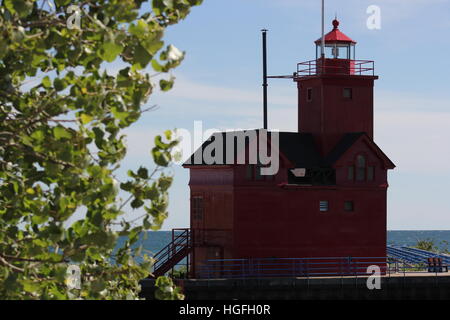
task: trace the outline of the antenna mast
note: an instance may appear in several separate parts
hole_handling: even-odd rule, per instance
[[[268,85],[267,80],[267,46],[266,41],[267,35],[267,31],[266,29],[262,29],[263,51],[263,128],[266,129],[268,128],[267,121],[267,89]]]
[[[322,30],[321,47],[321,58],[323,59],[325,56],[324,48],[325,46],[325,41],[324,32],[325,34],[324,25],[324,10],[325,5],[324,4],[324,0],[322,0]]]

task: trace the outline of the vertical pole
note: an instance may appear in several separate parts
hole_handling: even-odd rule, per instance
[[[267,86],[268,88],[267,79],[267,31],[266,29],[262,29],[263,51],[263,128],[266,129],[268,128],[267,119]]]
[[[324,0],[322,0],[322,11],[321,9],[322,17],[322,30],[321,47],[321,58],[324,58],[325,54],[324,50],[325,44],[325,39],[324,32],[325,34],[324,25]]]
[[[196,268],[195,269],[196,259],[195,253],[196,247],[196,239],[197,235],[196,233],[196,229],[191,229],[192,249],[192,257],[190,262],[192,267],[191,268],[191,277],[194,278],[195,278]]]

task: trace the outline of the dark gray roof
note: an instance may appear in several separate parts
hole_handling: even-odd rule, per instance
[[[297,168],[329,168],[362,136],[366,134],[362,132],[345,134],[329,154],[324,157],[321,156],[311,133],[279,132],[279,144],[280,152]],[[203,154],[203,150],[220,136],[222,141],[226,141],[227,135],[239,133],[248,133],[254,130],[258,136],[261,129],[253,130],[229,132],[221,132],[213,134],[209,140],[205,141],[199,149],[195,151],[184,165],[188,166],[207,165],[213,165],[218,163],[208,164],[203,161],[200,163],[194,163],[194,157],[200,153]],[[226,164],[226,148],[224,142],[222,162],[217,165]],[[271,132],[268,132],[268,139],[271,140]],[[248,145],[248,138],[245,144]],[[236,153],[236,145],[235,147],[235,155]],[[381,151],[375,144],[374,145]]]
[[[366,134],[363,132],[358,132],[356,133],[349,133],[345,134],[337,144],[332,150],[324,159],[324,164],[328,165],[332,165],[362,136]]]
[[[314,167],[321,166],[322,159],[316,148],[312,135],[308,133],[279,132],[279,147],[282,154],[297,167]],[[194,166],[197,165],[207,165],[204,160],[200,163],[194,163],[194,157],[205,150],[205,148],[216,140],[220,134],[222,141],[226,142],[227,135],[246,132],[255,130],[247,130],[249,131],[229,132],[221,132],[213,134],[208,140],[204,142],[200,148],[195,151],[184,165]],[[226,153],[225,142],[223,153],[222,164],[226,164]],[[268,131],[268,139],[271,140],[272,133]],[[259,135],[260,130],[256,130],[257,136]],[[248,138],[245,144],[248,145]],[[235,155],[236,153],[236,145],[235,147]]]

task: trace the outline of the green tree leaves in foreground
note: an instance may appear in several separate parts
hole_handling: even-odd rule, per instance
[[[200,4],[202,0],[155,0],[150,3],[139,0],[42,0],[2,0],[0,9],[0,299],[110,299],[137,298],[139,290],[138,280],[149,276],[152,259],[134,245],[142,231],[158,229],[167,216],[167,191],[173,179],[161,170],[171,162],[171,150],[176,144],[170,131],[155,139],[155,148],[151,151],[157,167],[150,171],[144,167],[128,171],[129,180],[118,182],[115,173],[126,153],[123,130],[136,122],[145,110],[143,106],[155,88],[147,69],[164,76],[180,64],[185,55],[172,45],[166,46],[163,40],[164,30],[187,16],[192,6]],[[68,263],[80,267],[81,288],[69,289],[65,282]],[[182,297],[169,279],[158,280],[160,297],[171,299]],[[128,206],[146,211],[137,224],[122,217]],[[172,87],[174,78],[169,75],[157,83],[164,92]],[[117,72],[105,72],[113,61],[123,67]],[[83,217],[74,223],[67,222],[76,213]],[[118,249],[118,236],[126,236],[126,240]]]

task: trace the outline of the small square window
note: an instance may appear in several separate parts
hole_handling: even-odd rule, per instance
[[[329,206],[328,201],[320,201],[320,212],[327,212],[329,210]]]
[[[307,100],[308,102],[312,101],[312,88],[307,88]]]
[[[354,205],[353,201],[345,201],[344,204],[344,210],[348,212],[353,212],[354,210]]]
[[[347,99],[352,99],[353,95],[352,94],[352,88],[344,88],[343,91],[343,97]]]

